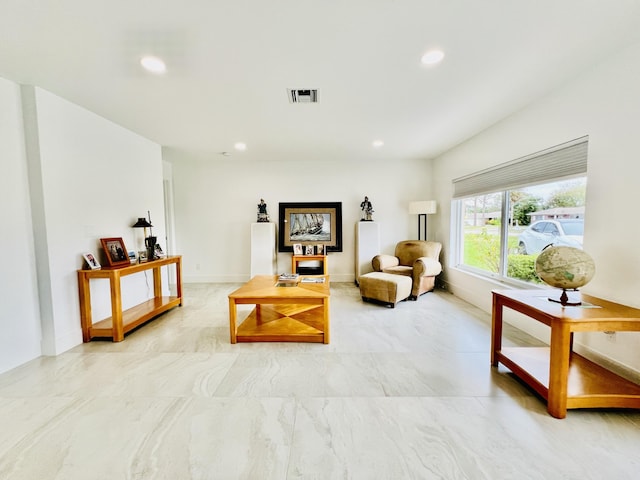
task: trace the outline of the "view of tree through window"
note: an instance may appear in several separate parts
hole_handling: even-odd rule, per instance
[[[464,246],[463,253],[463,264],[493,273],[500,273],[500,229],[502,214],[502,193],[498,192],[465,199],[461,201],[464,203],[463,216],[464,229],[463,242]]]
[[[461,225],[460,238],[460,264],[474,270],[492,275],[510,278],[533,283],[541,283],[535,272],[535,261],[539,253],[548,245],[563,245],[582,248],[586,194],[586,176],[576,179],[480,195],[459,200]]]

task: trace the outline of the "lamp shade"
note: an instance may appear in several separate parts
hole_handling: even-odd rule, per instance
[[[435,200],[428,201],[418,201],[410,202],[409,207],[409,214],[435,214],[437,210],[437,204]]]
[[[132,228],[140,228],[153,227],[151,223],[146,220],[148,219],[141,217],[139,217],[137,221],[133,226],[132,224]]]

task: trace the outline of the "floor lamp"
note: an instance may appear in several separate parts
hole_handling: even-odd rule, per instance
[[[437,205],[435,200],[431,200],[429,201],[420,201],[410,202],[409,209],[409,214],[418,214],[418,240],[420,240],[420,230],[421,220],[424,216],[424,240],[427,240],[427,215],[435,214],[437,210]]]

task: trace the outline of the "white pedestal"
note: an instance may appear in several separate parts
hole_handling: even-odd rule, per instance
[[[251,226],[251,277],[258,275],[275,275],[276,269],[276,223],[264,222],[262,223],[253,223]]]
[[[373,270],[371,263],[372,258],[376,255],[380,253],[380,231],[379,224],[375,222],[369,222],[364,221],[356,223],[355,231],[355,282],[359,285],[359,277]]]

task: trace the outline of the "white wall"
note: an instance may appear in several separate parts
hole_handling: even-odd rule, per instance
[[[146,216],[147,210],[151,211],[155,234],[162,238],[164,230],[164,217],[161,150],[159,146],[117,125],[41,89],[36,89],[41,169],[47,239],[47,252],[51,281],[51,296],[55,336],[52,340],[56,353],[77,345],[81,340],[76,271],[82,264],[81,254],[86,251],[101,253],[99,238],[122,237],[128,250],[141,248],[142,231],[131,228],[137,217]],[[142,276],[123,278],[123,307],[127,308],[152,296],[152,290]],[[96,319],[110,315],[107,285],[95,291],[96,308],[93,313]]]
[[[177,246],[177,251],[184,256],[183,271],[185,282],[228,282],[247,281],[250,276],[250,224],[256,221],[257,206],[261,197],[265,199],[272,222],[278,222],[278,203],[283,202],[342,202],[343,226],[343,252],[329,252],[328,268],[333,281],[354,281],[354,240],[355,224],[360,220],[360,204],[366,194],[372,202],[375,212],[372,218],[381,225],[381,250],[392,254],[396,241],[417,237],[417,217],[407,214],[409,201],[431,199],[429,162],[416,160],[411,162],[373,161],[363,164],[328,159],[322,163],[301,162],[295,164],[266,159],[250,163],[243,160],[241,154],[207,161],[190,159],[170,149],[164,149],[164,158],[173,163]],[[290,253],[278,253],[278,272],[290,272]]]
[[[31,219],[25,150],[25,141],[23,132],[20,93],[19,85],[0,78],[0,163],[2,170],[0,177],[0,224],[2,228],[0,239],[0,248],[3,253],[2,268],[0,268],[0,296],[2,300],[0,311],[0,373],[32,359],[40,355],[40,340],[41,336],[34,246]]]
[[[11,251],[9,262],[17,265],[2,272],[3,297],[16,304],[8,310],[3,307],[0,325],[0,372],[41,354],[56,355],[82,342],[76,270],[83,266],[82,252],[101,253],[99,238],[122,237],[127,248],[137,250],[141,245],[142,231],[130,228],[137,218],[151,210],[155,234],[164,238],[163,174],[160,146],[42,89],[19,85],[3,80],[0,86],[0,109],[4,125],[7,117],[8,129],[2,131],[9,141],[1,147],[3,158],[8,158],[8,177],[3,176],[3,201],[16,210],[2,209],[12,230],[5,251]],[[123,302],[125,309],[153,296],[152,281],[139,274],[123,278]],[[92,282],[94,321],[110,315],[110,298],[107,281]],[[10,348],[4,349],[5,340],[13,343]],[[22,325],[17,333],[14,323],[19,321]],[[162,283],[168,293],[167,282]],[[5,319],[5,312],[13,316]]]
[[[450,246],[450,221],[451,181],[455,178],[559,144],[584,135],[589,135],[587,202],[585,225],[584,248],[595,260],[597,270],[595,278],[583,289],[586,293],[640,308],[640,276],[638,269],[640,258],[637,241],[640,236],[640,224],[637,213],[637,192],[640,173],[640,144],[637,140],[640,121],[640,44],[635,44],[545,97],[436,159],[433,166],[436,194],[442,208],[437,223],[437,234]],[[619,333],[615,342],[609,342],[601,332],[577,336],[579,346],[640,373],[640,335]],[[449,262],[450,249],[445,248],[446,278],[451,291],[489,312],[491,307],[491,290],[495,284],[455,269]],[[521,328],[536,333],[531,322],[515,320]]]

